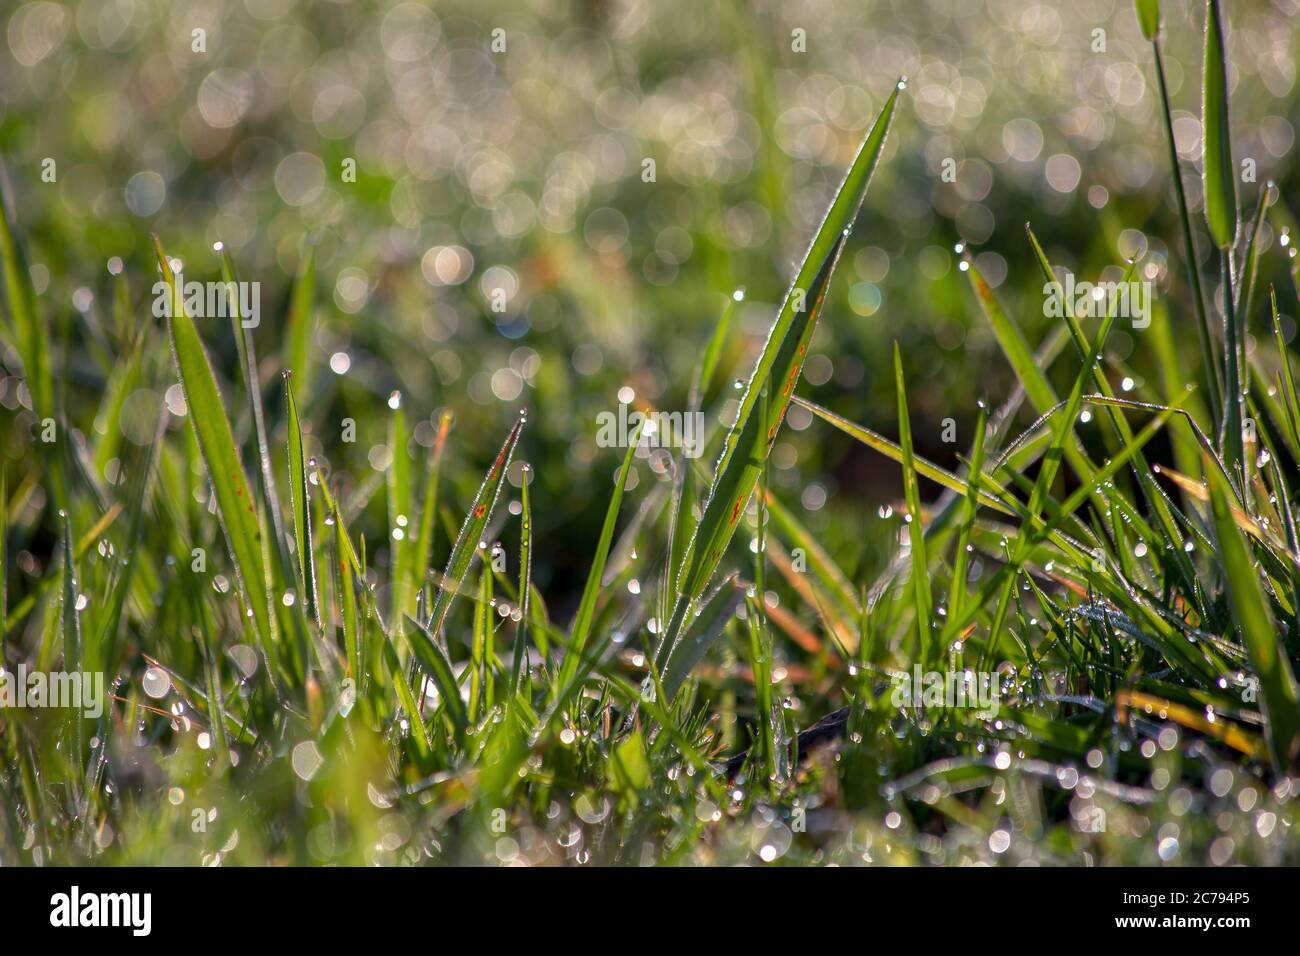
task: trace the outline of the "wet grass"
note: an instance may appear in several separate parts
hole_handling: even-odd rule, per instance
[[[142,295],[155,275],[116,274],[111,321],[83,356],[105,383],[94,403],[68,401],[69,341],[52,332],[27,268],[19,219],[7,196],[1,240],[6,361],[26,382],[21,422],[36,437],[0,483],[6,668],[104,672],[112,697],[97,718],[61,710],[0,709],[0,863],[607,863],[1295,863],[1300,714],[1293,668],[1300,659],[1300,542],[1292,509],[1300,463],[1300,405],[1277,302],[1297,289],[1259,288],[1255,239],[1265,218],[1286,225],[1286,207],[1267,185],[1237,203],[1219,4],[1210,2],[1204,73],[1207,224],[1223,263],[1218,290],[1188,256],[1190,283],[1136,332],[1157,373],[1137,383],[1107,345],[1123,314],[1065,318],[1037,343],[960,246],[970,313],[988,326],[1018,387],[979,411],[954,469],[926,460],[914,445],[910,410],[924,388],[895,348],[896,440],[797,394],[816,327],[839,320],[827,296],[863,205],[889,208],[869,187],[893,125],[907,122],[905,82],[884,98],[754,357],[736,362],[729,301],[689,378],[689,401],[709,422],[703,457],[637,447],[599,451],[595,467],[613,475],[597,537],[565,542],[584,558],[573,599],[538,588],[534,571],[554,563],[532,525],[574,461],[533,459],[530,435],[545,419],[502,406],[496,435],[458,427],[449,413],[428,420],[430,441],[414,441],[405,396],[372,397],[334,421],[310,349],[315,274],[307,255],[287,300],[286,334],[264,358],[237,313],[225,328],[189,316],[165,235],[155,241],[158,273],[169,286],[170,317],[153,318]],[[769,458],[792,408],[829,436],[843,433],[899,470],[904,496],[872,528],[881,563],[812,531],[770,476]],[[1002,692],[991,710],[898,695],[905,675],[997,671]],[[1061,277],[1030,227],[1014,275],[1030,289]],[[121,422],[141,387],[166,395],[147,425],[154,439],[123,444]],[[369,435],[371,473],[345,474],[350,427]],[[1180,177],[1164,220],[1193,244]],[[204,267],[234,282],[238,264],[221,248]],[[653,481],[631,486],[635,463],[653,457]],[[1138,261],[1117,264],[1124,281],[1153,275]]]

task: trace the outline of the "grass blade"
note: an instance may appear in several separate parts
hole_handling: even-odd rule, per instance
[[[1204,49],[1202,100],[1203,162],[1203,182],[1205,198],[1205,215],[1210,234],[1217,247],[1221,250],[1231,248],[1237,238],[1238,222],[1235,172],[1231,151],[1225,45],[1222,17],[1218,0],[1207,0]]]
[[[171,298],[168,320],[173,356],[188,410],[187,417],[203,458],[216,499],[218,515],[233,561],[238,582],[248,606],[252,611],[256,629],[273,660],[269,603],[263,567],[256,507],[238,455],[227,415],[202,341],[192,320],[188,315],[170,263],[158,239],[153,237],[157,259]]]
[[[704,511],[688,545],[677,587],[688,605],[703,593],[735,530],[735,526],[757,482],[763,459],[774,440],[802,368],[807,348],[833,270],[859,210],[884,145],[900,90],[895,88],[862,145],[818,231],[793,282],[750,377],[735,420],[727,436]],[[776,391],[767,422],[754,417],[761,391],[770,383]],[[664,645],[676,636],[670,627]],[[685,619],[680,609],[673,617]]]
[[[905,382],[900,351],[895,341],[894,360],[900,442],[903,460],[903,478],[912,566],[912,584],[917,630],[917,641],[912,658],[930,660],[931,615],[933,611],[933,601],[930,585],[918,481],[914,460],[910,419],[907,406]]]
[[[428,629],[421,623],[408,616],[405,620],[408,627],[404,629],[417,661],[433,681],[439,692],[444,711],[450,720],[457,735],[463,735],[468,725],[469,719],[451,663]],[[412,715],[413,722],[419,723],[419,717],[417,713]]]
[[[589,636],[621,504],[631,464],[640,440],[642,426],[638,426],[628,442],[628,447],[615,481],[615,487],[608,506],[601,532],[571,632],[570,640],[559,674],[557,686],[564,687],[572,680]]]
[[[1281,773],[1293,769],[1300,746],[1300,714],[1295,679],[1273,624],[1250,550],[1234,519],[1231,508],[1231,495],[1221,475],[1207,463],[1204,470],[1209,476],[1209,490],[1219,553],[1227,579],[1227,592],[1233,619],[1240,630],[1254,671],[1260,683],[1269,749],[1276,769]]]
[[[478,543],[490,518],[515,447],[527,418],[522,413],[509,433],[497,456],[481,484],[459,532],[441,581],[427,630],[430,635],[439,635],[476,552]]]
[[[1135,0],[1136,12],[1140,28],[1145,39],[1154,42],[1157,38],[1160,26],[1160,13],[1159,0]]]
[[[299,561],[299,584],[302,589],[308,615],[320,626],[321,614],[313,547],[309,485],[303,447],[301,425],[291,383],[291,373],[286,369],[284,376],[288,421],[288,459],[290,490],[296,549]]]
[[[312,328],[316,278],[314,248],[308,246],[294,281],[289,305],[287,334],[285,340],[285,367],[293,369],[299,377],[301,393],[305,401],[309,401],[312,370],[309,358],[309,345]]]

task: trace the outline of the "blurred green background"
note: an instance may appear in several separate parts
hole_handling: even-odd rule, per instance
[[[748,372],[786,285],[866,128],[901,75],[909,88],[813,345],[800,392],[852,419],[895,435],[891,342],[902,344],[918,452],[947,465],[968,442],[978,399],[1001,402],[1015,383],[956,266],[955,242],[970,242],[980,267],[1035,344],[1050,325],[1022,226],[1032,220],[1053,261],[1091,278],[1140,253],[1192,371],[1198,362],[1151,61],[1128,0],[897,0],[730,3],[642,2],[308,3],[298,0],[36,2],[7,8],[0,65],[0,143],[73,425],[91,427],[114,345],[112,268],[123,274],[138,317],[147,317],[157,273],[148,234],[156,232],[193,281],[220,278],[214,241],[231,249],[244,279],[261,282],[262,323],[255,333],[270,407],[278,410],[289,285],[310,246],[319,272],[308,367],[293,370],[312,453],[345,485],[376,481],[386,464],[387,396],[401,390],[419,461],[442,408],[456,413],[449,467],[461,505],[521,405],[531,414],[518,459],[536,467],[537,583],[562,612],[582,585],[619,453],[596,447],[596,415],[616,408],[621,387],[662,410],[683,410],[695,365],[731,291],[746,290],[724,358],[721,395]],[[1276,179],[1284,207],[1296,208],[1300,0],[1241,0],[1228,9],[1235,156],[1255,160],[1257,183],[1241,185],[1243,214],[1252,215],[1265,180]],[[890,536],[866,532],[901,490],[897,469],[794,408],[772,457],[775,490],[860,580],[887,557]],[[1165,3],[1164,47],[1189,198],[1199,210],[1199,5]],[[15,462],[31,455],[31,403],[10,355],[1,385],[3,455]],[[122,431],[130,444],[149,444],[163,389],[145,386],[129,399]],[[230,405],[237,357],[228,321],[201,327]],[[1141,332],[1120,328],[1111,339],[1111,357],[1130,366],[1138,394],[1152,365]],[[1264,255],[1262,280],[1292,289],[1280,257]],[[377,500],[358,529],[382,541],[386,518]],[[1279,296],[1287,337],[1295,336],[1294,296]],[[631,486],[664,478],[640,459]],[[357,443],[338,440],[343,419],[356,419]],[[48,555],[27,554],[18,567],[35,574]],[[1268,221],[1260,237],[1265,252],[1280,240]],[[957,422],[957,443],[940,440],[946,418]],[[726,401],[705,404],[726,420]]]

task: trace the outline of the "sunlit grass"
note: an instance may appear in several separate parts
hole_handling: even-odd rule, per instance
[[[316,259],[301,255],[279,339],[189,315],[165,234],[153,242],[171,306],[164,321],[150,313],[147,269],[114,275],[113,328],[76,340],[53,327],[25,260],[21,215],[7,200],[1,238],[6,363],[27,383],[23,419],[34,437],[0,478],[6,668],[105,672],[112,696],[98,718],[60,710],[0,709],[0,863],[206,863],[1016,863],[1298,862],[1294,802],[1300,755],[1300,543],[1292,508],[1300,462],[1300,402],[1278,306],[1297,290],[1260,287],[1256,239],[1275,199],[1261,183],[1250,228],[1243,228],[1229,144],[1225,49],[1215,26],[1205,45],[1205,213],[1223,266],[1218,297],[1187,255],[1189,283],[1132,333],[1157,375],[1135,383],[1111,338],[1132,315],[1067,316],[1043,338],[1016,308],[1039,308],[1061,274],[1031,228],[1006,281],[991,282],[964,243],[956,259],[968,285],[961,307],[991,337],[1016,384],[1005,396],[970,397],[974,426],[958,435],[954,467],[925,458],[914,438],[938,416],[916,409],[933,392],[900,343],[870,367],[894,385],[896,420],[860,425],[802,382],[815,334],[827,325],[876,321],[847,313],[832,295],[864,208],[875,230],[891,229],[890,197],[869,189],[893,128],[909,123],[905,82],[888,91],[752,356],[738,345],[736,293],[694,344],[699,359],[675,387],[710,423],[703,456],[637,447],[643,432],[587,461],[551,454],[558,426],[521,397],[493,404],[494,426],[407,415],[411,393],[339,395],[312,354]],[[897,473],[902,493],[861,541],[812,529],[790,490],[772,483],[774,451],[796,409],[820,441],[843,437]],[[1002,692],[991,710],[898,693],[914,673],[998,672]],[[597,488],[583,532],[542,541],[535,522],[566,495]],[[161,395],[138,443],[120,440],[142,388]],[[104,383],[94,402],[68,400],[73,355]],[[1194,244],[1182,185],[1159,221]],[[220,247],[201,268],[237,282],[238,256]],[[1146,275],[1142,259],[1106,264],[1123,284]],[[353,443],[358,431],[370,472],[347,474]],[[394,335],[376,357],[402,363],[410,346]],[[1154,4],[1141,2],[1143,35],[1156,43]],[[650,453],[658,456],[650,481],[632,482]],[[841,480],[837,496],[865,494]]]

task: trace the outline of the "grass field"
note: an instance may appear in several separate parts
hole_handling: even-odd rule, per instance
[[[4,14],[0,370],[0,864],[1205,865],[1298,863],[1300,601],[1297,190],[1297,0],[1180,4],[1122,1],[724,4],[706,24],[692,4],[234,2],[65,4],[34,0]]]

